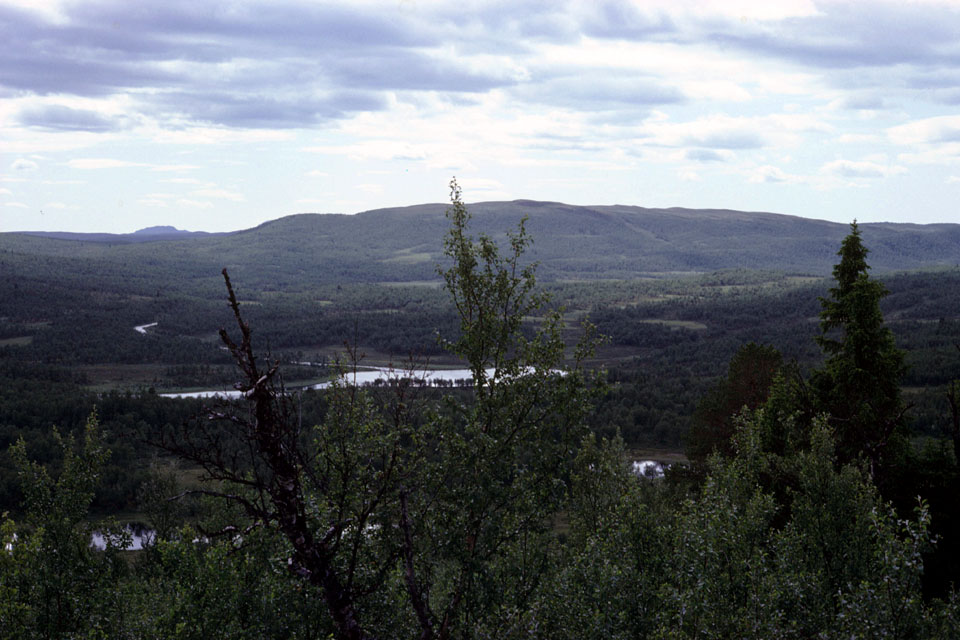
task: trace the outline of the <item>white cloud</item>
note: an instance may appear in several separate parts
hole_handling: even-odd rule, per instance
[[[225,199],[237,202],[245,200],[244,195],[240,193],[218,188],[206,188],[192,191],[190,195],[210,198]]]
[[[19,172],[29,172],[36,171],[40,166],[32,160],[20,158],[11,163],[11,170]]]
[[[149,207],[155,207],[162,208],[168,206],[168,202],[164,199],[152,198],[142,198],[135,201],[139,204]]]
[[[775,166],[769,165],[762,165],[751,170],[747,178],[750,183],[793,183],[803,181],[801,176],[787,173]]]
[[[907,171],[905,167],[894,165],[886,165],[868,161],[852,161],[841,159],[837,159],[822,166],[821,172],[848,178],[863,178],[884,177],[906,173]]]
[[[213,204],[207,201],[200,201],[182,198],[175,201],[178,206],[194,208],[213,208]]]
[[[22,203],[18,202],[8,202],[3,205],[7,207],[20,208],[29,208],[27,204]]]
[[[839,135],[836,139],[837,142],[843,144],[874,144],[882,141],[882,137],[875,134],[858,134],[851,133]]]
[[[57,23],[65,22],[67,18],[63,11],[63,7],[65,3],[61,0],[0,0],[0,6],[5,5],[17,7],[38,13],[48,20]]]
[[[173,165],[156,165],[151,167],[151,171],[168,172],[173,172],[190,170],[202,168],[197,165],[175,164]]]
[[[206,182],[198,179],[192,178],[171,178],[160,180],[160,182],[178,184],[202,185],[213,186],[213,183]]]
[[[773,114],[755,117],[735,117],[724,114],[715,114],[684,122],[665,121],[660,119],[646,122],[640,129],[641,139],[646,137],[649,144],[676,147],[697,147],[711,149],[755,149],[774,146],[782,147],[798,145],[803,139],[800,133],[826,130],[828,126],[813,116],[801,114]]]
[[[960,163],[960,142],[951,142],[934,145],[914,145],[915,151],[901,153],[896,157],[902,162],[917,165],[955,165]]]
[[[140,167],[145,167],[150,166],[145,163],[128,161],[111,158],[76,158],[68,161],[66,165],[73,169],[94,170],[113,168]]]
[[[201,127],[175,128],[167,129],[156,126],[152,132],[153,140],[159,143],[181,145],[214,145],[236,143],[276,142],[288,140],[294,138],[294,133],[286,130],[254,129],[247,130],[222,127]]]
[[[887,129],[887,134],[891,141],[897,144],[906,145],[937,143],[947,143],[960,141],[960,115],[950,115],[928,118],[914,121]]]
[[[8,189],[4,188],[0,188],[0,195],[12,195],[12,191]]]

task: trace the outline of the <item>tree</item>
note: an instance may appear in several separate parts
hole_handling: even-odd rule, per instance
[[[947,387],[946,396],[949,404],[951,421],[949,429],[949,434],[953,444],[954,458],[955,464],[960,466],[960,380],[952,380]],[[955,345],[959,352],[960,350],[960,345]]]
[[[728,456],[733,455],[732,438],[735,428],[735,415],[744,408],[755,409],[766,401],[773,383],[782,366],[782,356],[776,348],[751,342],[740,347],[730,362],[727,377],[719,382],[698,404],[692,419],[691,429],[687,438],[686,451],[689,458],[702,465],[708,456],[715,452]]]
[[[833,270],[835,286],[830,289],[828,298],[821,298],[821,332],[817,340],[827,359],[822,369],[814,372],[811,381],[816,409],[827,414],[838,438],[838,454],[847,461],[864,454],[876,474],[888,465],[903,424],[905,408],[901,398],[899,384],[905,369],[903,352],[896,347],[893,335],[885,325],[879,302],[888,293],[884,285],[868,276],[867,249],[862,243],[858,225],[853,221],[850,234],[843,240],[839,253],[840,260]]]
[[[48,638],[73,636],[108,637],[116,633],[122,614],[117,582],[125,566],[118,554],[130,537],[100,524],[107,546],[104,552],[91,548],[92,524],[86,519],[103,466],[109,454],[102,444],[96,413],[89,416],[80,444],[72,435],[63,437],[54,429],[54,438],[61,449],[59,472],[53,475],[48,468],[28,458],[25,441],[21,438],[10,449],[25,497],[25,527],[16,528],[11,521],[3,522],[0,570],[0,591],[5,601],[0,607],[0,626],[3,637]],[[4,547],[10,544],[9,556]]]
[[[165,438],[164,446],[204,468],[215,486],[199,492],[225,499],[242,507],[249,521],[213,533],[236,537],[241,531],[265,527],[279,532],[289,545],[287,568],[315,589],[326,604],[337,637],[356,639],[383,636],[442,638],[479,633],[497,636],[523,617],[548,565],[550,522],[567,496],[564,480],[581,438],[590,394],[580,363],[593,345],[589,330],[574,354],[574,366],[564,372],[563,321],[559,310],[542,310],[547,299],[535,293],[534,268],[520,262],[530,242],[522,223],[509,237],[509,249],[504,256],[493,239],[468,235],[469,215],[455,180],[451,184],[450,228],[444,247],[451,266],[441,272],[460,316],[460,336],[445,343],[451,351],[465,359],[473,375],[472,398],[463,401],[453,394],[427,406],[417,394],[423,392],[407,381],[380,392],[337,383],[333,386],[323,424],[302,428],[285,392],[277,363],[260,362],[227,272],[223,273],[240,340],[235,342],[224,329],[219,333],[243,374],[236,386],[245,399],[246,414],[224,406]],[[541,313],[543,326],[528,333],[525,319]]]

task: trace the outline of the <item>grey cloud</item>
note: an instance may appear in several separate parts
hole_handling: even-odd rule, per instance
[[[712,30],[707,37],[722,46],[738,47],[753,52],[780,57],[823,68],[887,67],[904,64],[960,64],[960,50],[956,48],[957,34],[960,30],[960,13],[945,7],[926,6],[922,12],[905,3],[831,3],[818,6],[818,15],[781,21],[762,31],[746,32],[742,26],[732,22]]]
[[[883,177],[885,174],[880,166],[870,163],[860,163],[845,161],[835,161],[827,165],[826,169],[830,172],[843,177],[855,178],[870,177]]]
[[[482,92],[494,88],[514,84],[515,80],[492,72],[483,73],[472,70],[449,60],[440,60],[417,52],[399,51],[391,55],[342,58],[332,63],[336,66],[327,70],[334,79],[347,86],[375,89],[392,89]]]
[[[955,89],[938,91],[935,93],[935,97],[940,103],[951,105],[956,105],[960,104],[960,88]]]
[[[378,94],[356,91],[336,91],[319,98],[312,96],[291,96],[285,99],[260,95],[239,95],[227,93],[168,93],[158,98],[158,104],[170,113],[179,113],[192,119],[210,123],[253,128],[290,128],[305,127],[341,117],[354,111],[372,111],[385,108],[386,100]]]
[[[857,94],[848,96],[841,101],[841,104],[844,108],[854,110],[872,110],[881,109],[885,106],[883,98],[872,94]]]
[[[645,13],[640,8],[644,5],[627,0],[611,0],[592,4],[592,10],[583,26],[583,33],[592,37],[642,39],[675,32],[677,28],[667,16],[659,12],[653,15]]]
[[[31,160],[20,158],[11,163],[11,170],[19,172],[26,172],[38,170],[38,164]]]
[[[59,130],[82,131],[89,131],[98,132],[115,130],[122,127],[122,122],[116,118],[109,118],[90,110],[80,110],[58,105],[53,105],[36,108],[24,109],[19,113],[19,120],[21,124],[28,126]]]
[[[691,149],[686,152],[686,157],[688,159],[700,162],[722,162],[727,159],[721,154],[715,151],[708,149]]]
[[[749,131],[720,131],[701,135],[687,136],[684,144],[717,149],[747,149],[764,147],[764,140],[759,134]]]
[[[384,97],[376,91],[428,90],[447,93],[480,92],[516,82],[500,68],[476,68],[460,63],[456,56],[441,58],[427,54],[422,48],[438,44],[444,26],[435,24],[428,13],[378,6],[343,6],[288,4],[251,5],[193,1],[156,3],[103,3],[66,5],[68,20],[63,24],[46,23],[38,15],[0,6],[0,91],[98,96],[133,90],[143,113],[161,120],[184,117],[233,126],[304,126],[351,112],[384,108]],[[93,114],[50,111],[21,113],[23,123],[54,128],[105,130],[117,125]],[[228,63],[241,59],[244,64],[219,70],[203,63]]]
[[[554,77],[543,80],[535,79],[515,89],[516,94],[527,100],[567,106],[590,111],[615,110],[640,106],[680,103],[685,100],[684,94],[677,88],[653,78],[611,73],[601,69],[583,68],[577,74]]]
[[[180,48],[185,58],[202,60],[231,59],[241,44],[255,53],[262,48],[275,52],[286,50],[306,52],[309,48],[325,50],[399,46],[424,46],[438,43],[430,29],[417,28],[415,17],[394,6],[376,6],[287,3],[279,2],[253,4],[182,0],[160,3],[138,3],[134,12],[127,1],[75,7],[70,17],[86,25],[101,25],[120,34],[145,35],[154,43],[163,43],[166,50]]]
[[[955,88],[960,87],[960,72],[952,71],[937,70],[935,71],[920,71],[910,75],[906,80],[905,84],[910,88],[925,90],[930,89]]]
[[[502,0],[498,2],[492,2],[478,8],[474,18],[483,26],[482,33],[486,40],[496,40],[507,45],[512,42],[519,50],[526,47],[524,40],[560,42],[568,43],[578,40],[580,36],[580,27],[574,18],[560,9],[559,3],[551,1],[533,0]],[[440,8],[439,13],[450,27],[457,31],[464,20],[463,6],[451,4]]]

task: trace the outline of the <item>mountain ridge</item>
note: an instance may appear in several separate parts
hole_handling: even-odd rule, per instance
[[[641,277],[661,273],[717,271],[727,269],[769,269],[805,275],[828,275],[836,259],[836,252],[850,225],[783,214],[726,209],[650,208],[627,205],[575,205],[546,201],[516,200],[469,203],[472,231],[503,240],[522,218],[534,242],[529,256],[541,263],[540,276],[549,280]],[[0,250],[65,256],[95,255],[99,259],[169,265],[183,259],[201,271],[225,266],[284,282],[298,276],[313,281],[414,281],[436,279],[436,265],[443,262],[442,239],[448,227],[445,203],[426,204],[370,210],[355,214],[297,213],[271,220],[249,229],[225,233],[142,230],[133,234],[0,233]],[[869,261],[876,271],[899,271],[960,264],[960,224],[925,224],[881,222],[860,224],[865,244],[871,251]],[[162,241],[163,251],[148,249]]]

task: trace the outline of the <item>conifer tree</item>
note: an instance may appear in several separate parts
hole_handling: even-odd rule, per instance
[[[889,293],[883,284],[869,277],[866,259],[869,250],[862,243],[859,226],[854,222],[838,253],[840,260],[832,270],[836,285],[829,290],[829,297],[821,299],[821,334],[816,338],[827,359],[822,368],[814,373],[811,379],[816,409],[827,414],[838,439],[840,459],[851,460],[864,454],[874,473],[890,465],[897,446],[891,447],[901,434],[905,409],[898,386],[905,369],[903,352],[896,347],[893,335],[884,322],[879,301]]]

